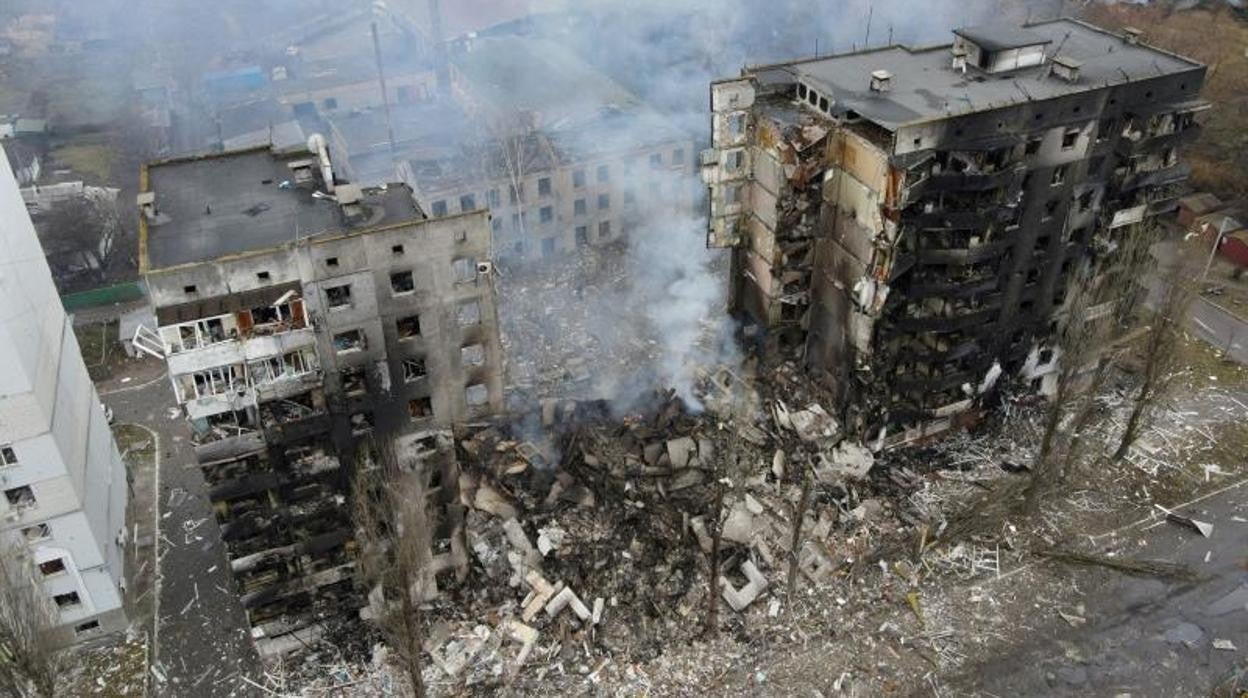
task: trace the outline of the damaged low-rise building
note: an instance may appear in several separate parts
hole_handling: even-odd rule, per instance
[[[1177,150],[1199,132],[1194,115],[1208,106],[1199,96],[1206,66],[1145,44],[1138,29],[1115,34],[1071,18],[1020,26],[984,26],[956,30],[951,45],[920,48],[892,45],[853,53],[744,69],[741,77],[712,84],[713,148],[703,154],[703,174],[711,190],[708,243],[734,249],[731,303],[767,355],[795,356],[834,393],[842,422],[852,433],[880,447],[912,442],[973,421],[1001,378],[1044,393],[1053,379],[1057,337],[1076,283],[1103,273],[1124,241],[1175,207],[1188,171]]]
[[[497,254],[512,261],[560,256],[579,249],[614,244],[647,223],[647,216],[660,209],[679,221],[688,217],[701,193],[695,166],[692,137],[609,77],[566,48],[548,40],[509,36],[462,39],[451,57],[452,94],[463,123],[426,121],[422,130],[435,133],[443,148],[404,148],[397,172],[431,207],[434,214],[490,209],[494,214],[493,225]],[[353,160],[364,149],[352,149]]]
[[[483,211],[438,218],[427,217],[404,184],[361,187],[337,178],[323,137],[312,136],[306,146],[284,151],[267,147],[165,160],[144,167],[141,174],[140,262],[158,324],[137,329],[134,345],[166,360],[176,397],[192,428],[196,454],[207,481],[238,588],[262,654],[292,647],[288,632],[312,627],[326,616],[354,611],[361,603],[353,577],[354,548],[348,490],[356,446],[373,432],[419,436],[502,408],[502,363],[490,253],[489,213]]]

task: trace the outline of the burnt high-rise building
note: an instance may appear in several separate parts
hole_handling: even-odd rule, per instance
[[[1193,116],[1208,105],[1199,98],[1206,66],[1148,45],[1137,29],[1115,34],[1069,18],[1035,24],[958,29],[951,44],[920,49],[897,45],[746,69],[741,77],[712,84],[713,149],[703,155],[704,176],[711,189],[710,245],[734,248],[732,303],[766,353],[797,358],[832,390],[848,429],[859,437],[892,446],[932,435],[973,419],[997,385],[1011,379],[1042,392],[1052,387],[1058,329],[1068,318],[1073,285],[1106,276],[1127,239],[1173,208],[1188,172],[1177,151],[1199,131]],[[1131,284],[1101,283],[1101,295],[1090,314],[1104,312]]]
[[[348,494],[356,449],[373,434],[404,437],[415,448],[435,444],[448,427],[501,410],[503,373],[490,254],[491,231],[486,210],[430,219],[404,184],[359,187],[338,177],[320,136],[290,151],[267,147],[170,159],[145,166],[141,174],[140,263],[158,326],[138,329],[135,346],[166,360],[176,398],[191,426],[195,450],[226,546],[229,565],[259,649],[264,656],[299,647],[321,630],[323,618],[352,613],[361,602],[354,580],[355,542]]]

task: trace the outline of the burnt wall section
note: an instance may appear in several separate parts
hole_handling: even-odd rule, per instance
[[[1134,77],[1123,69],[1102,83],[1079,77],[1080,61],[1067,58],[994,75],[952,63],[952,78],[930,74],[938,48],[884,50],[745,70],[743,78],[712,84],[713,149],[703,156],[704,178],[712,192],[708,244],[735,248],[731,304],[765,356],[797,358],[833,391],[843,423],[863,439],[884,448],[925,439],[977,419],[1004,379],[1041,393],[1051,390],[1061,323],[1087,320],[1069,317],[1071,290],[1080,283],[1094,289],[1097,314],[1137,289],[1114,274],[1124,243],[1154,225],[1153,218],[1173,211],[1188,171],[1177,151],[1200,132],[1194,114],[1207,106],[1198,99],[1205,67],[1134,43],[1105,60],[1133,69],[1154,54],[1152,73]],[[912,94],[890,94],[904,77],[880,70],[863,75],[861,88],[847,69],[885,61],[930,77],[911,80]],[[1065,19],[1079,39],[1066,48],[1096,56],[1101,43],[1117,48],[1125,40]],[[961,81],[958,93],[932,93],[942,80]],[[992,81],[1013,81],[1021,100]],[[971,97],[972,92],[1004,97],[994,102]]]
[[[361,444],[378,434],[400,438],[405,457],[419,458],[431,448],[430,435],[501,410],[503,365],[490,254],[491,218],[485,211],[433,219],[422,218],[297,239],[287,244],[150,271],[146,275],[159,325],[148,332],[150,348],[165,358],[178,400],[193,428],[197,454],[225,540],[229,563],[262,656],[297,650],[332,626],[331,619],[354,617],[365,602],[353,573],[357,553],[350,504],[353,465]],[[462,512],[450,511],[438,541],[462,539]],[[457,555],[436,562],[462,571],[462,544]],[[434,494],[451,501],[456,490],[434,483]],[[453,487],[459,476],[439,471]]]

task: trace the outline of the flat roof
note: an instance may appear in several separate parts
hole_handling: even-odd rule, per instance
[[[467,116],[454,104],[441,103],[392,105],[390,111],[390,123],[393,127],[396,150],[391,152],[388,126],[384,111],[380,108],[326,117],[346,148],[353,175],[362,184],[392,181],[395,176],[397,161],[414,158],[423,160],[452,158],[462,153],[463,145],[471,136]]]
[[[473,39],[470,49],[453,56],[452,61],[466,82],[473,97],[487,107],[500,113],[533,112],[540,116],[538,127],[545,131],[600,114],[604,110],[626,110],[642,106],[641,100],[621,85],[564,47],[548,40],[506,36]]]
[[[424,219],[407,186],[398,184],[366,189],[361,200],[367,215],[358,221],[349,221],[335,201],[313,197],[313,189],[281,185],[294,179],[289,162],[310,157],[306,151],[280,154],[264,147],[238,151],[170,160],[149,165],[146,191],[155,193],[156,219],[147,221],[143,248],[150,270],[207,261],[234,254],[265,249],[303,239],[407,220]]]
[[[953,69],[950,45],[915,49],[898,45],[849,54],[756,68],[760,72],[783,70],[836,101],[836,110],[850,110],[889,130],[916,123],[1075,94],[1154,77],[1202,69],[1204,65],[1143,44],[1128,44],[1119,36],[1077,20],[1066,18],[1025,26],[1027,33],[1061,45],[1062,56],[1081,62],[1080,77],[1076,83],[1049,76],[1047,65],[988,75],[970,67],[965,73]],[[871,73],[884,69],[893,74],[889,91],[879,93],[870,89]]]
[[[989,51],[997,51],[1052,43],[1052,39],[1022,26],[1007,24],[995,24],[979,25],[955,29],[953,33],[964,38]]]

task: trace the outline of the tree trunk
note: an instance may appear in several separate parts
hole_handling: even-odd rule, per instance
[[[1151,398],[1149,394],[1151,390],[1150,379],[1142,387],[1128,420],[1119,445],[1112,457],[1113,461],[1121,461],[1126,456],[1136,439],[1143,414]]]
[[[401,609],[403,616],[401,623],[405,630],[407,645],[404,659],[409,680],[414,698],[424,698],[425,694],[422,671],[423,667],[423,633],[418,603],[414,603],[412,599],[413,585],[417,588],[423,597],[423,583],[414,585],[410,568],[406,568],[401,575],[403,582]]]
[[[803,479],[801,493],[795,512],[792,530],[787,586],[787,601],[790,614],[793,608],[793,599],[796,591],[801,535],[806,510],[808,506],[812,482],[810,468],[808,464],[803,469]]]
[[[1102,358],[1098,363],[1092,382],[1087,392],[1086,402],[1078,414],[1072,427],[1070,440],[1062,467],[1058,474],[1058,479],[1063,480],[1068,477],[1077,459],[1083,441],[1084,433],[1091,425],[1096,405],[1096,397],[1110,372],[1112,363],[1108,358]]]
[[[709,560],[708,601],[708,611],[706,632],[711,637],[715,637],[718,632],[718,607],[719,593],[718,574],[720,563],[721,542],[722,526],[721,522],[724,493],[724,486],[721,482],[717,484],[715,503],[713,507],[712,545]]]

